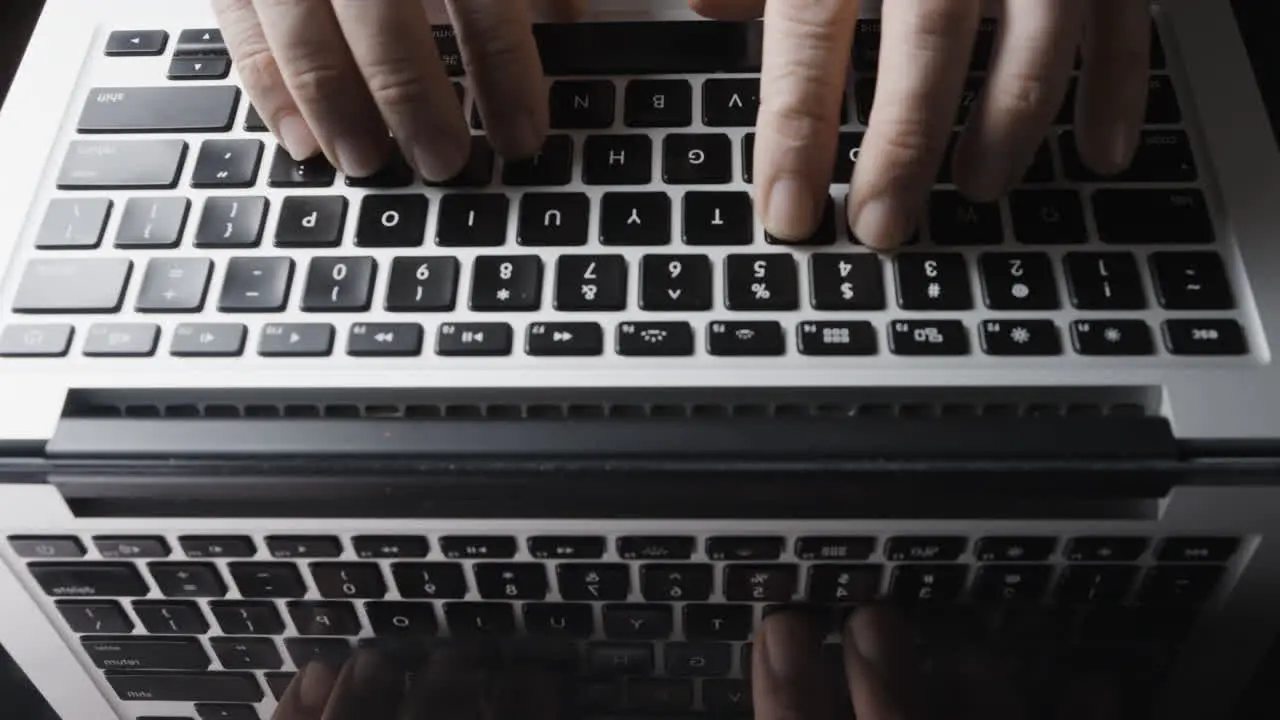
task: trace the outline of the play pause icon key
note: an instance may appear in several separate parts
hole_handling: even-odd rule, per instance
[[[111,33],[108,39],[105,51],[106,55],[112,57],[145,56],[157,56],[163,54],[168,42],[168,34],[161,30],[126,30]]]
[[[264,325],[258,348],[260,356],[269,357],[325,357],[331,354],[334,342],[335,330],[331,324],[296,324],[274,323]]]

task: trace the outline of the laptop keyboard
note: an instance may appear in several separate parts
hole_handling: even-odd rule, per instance
[[[455,180],[429,186],[399,160],[372,178],[344,178],[322,159],[295,162],[271,140],[261,119],[231,79],[226,49],[217,30],[122,30],[109,35],[100,62],[119,68],[169,53],[167,71],[145,86],[92,87],[80,100],[75,136],[57,160],[56,189],[33,217],[34,235],[7,295],[12,317],[0,333],[0,356],[121,358],[176,357],[517,357],[1072,356],[1224,356],[1250,353],[1232,255],[1223,253],[1183,110],[1160,43],[1154,47],[1146,129],[1133,167],[1116,178],[1097,178],[1078,159],[1068,103],[1022,184],[998,204],[972,204],[956,193],[945,166],[918,235],[902,252],[883,257],[861,248],[844,223],[844,187],[854,168],[874,93],[878,24],[863,21],[853,63],[859,74],[850,89],[825,221],[814,237],[797,248],[768,238],[755,218],[750,191],[759,66],[720,63],[702,55],[651,58],[646,67],[618,68],[587,51],[579,61],[548,47],[548,38],[580,43],[616,28],[540,28],[550,81],[552,133],[536,160],[503,164],[489,147],[447,32],[441,45],[474,130],[472,160]],[[667,23],[628,23],[629,42],[668,48],[671,34],[727,31]],[[977,96],[995,28],[985,25],[957,123]]]

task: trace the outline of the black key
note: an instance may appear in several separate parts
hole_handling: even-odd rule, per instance
[[[1169,352],[1175,355],[1198,356],[1211,356],[1242,355],[1248,353],[1248,343],[1243,329],[1238,321],[1227,319],[1207,319],[1191,320],[1167,320],[1163,324],[1163,336]]]
[[[120,323],[104,324],[100,323],[90,326],[82,351],[86,357],[149,357],[155,354],[160,332],[159,326],[145,323]]]
[[[572,182],[574,161],[574,142],[569,135],[549,135],[540,152],[527,160],[504,163],[503,174],[504,185],[519,187],[536,186],[564,186]]]
[[[118,602],[112,601],[59,601],[57,605],[58,611],[71,629],[77,633],[130,633],[135,626]]]
[[[526,603],[524,607],[525,628],[531,635],[576,639],[586,639],[592,635],[594,628],[593,612],[591,604],[547,603]]]
[[[754,216],[750,194],[743,192],[690,192],[685,194],[683,201],[683,241],[689,245],[725,246],[750,245],[754,238]]]
[[[263,691],[254,674],[248,672],[111,671],[104,677],[122,701],[188,702],[236,702],[257,703],[263,699]]]
[[[732,143],[727,135],[715,134],[672,134],[665,137],[663,143],[663,179],[666,184],[678,185],[726,184],[732,180]]]
[[[933,562],[958,560],[967,547],[967,541],[961,537],[894,537],[887,541],[883,551],[887,560],[894,562],[918,561]]]
[[[332,354],[335,337],[335,331],[333,325],[318,323],[287,323],[272,323],[263,326],[258,348],[259,354],[264,357],[326,357]]]
[[[246,119],[243,127],[246,132],[268,132],[269,128],[255,105],[250,104],[246,114]]]
[[[193,172],[191,183],[192,188],[249,188],[256,184],[263,153],[263,142],[256,140],[210,140],[202,143]]]
[[[228,565],[233,580],[241,595],[247,598],[300,598],[306,594],[306,587],[296,566],[288,563],[243,562],[233,562]]]
[[[866,564],[817,564],[810,567],[808,585],[808,600],[813,603],[848,603],[869,602],[879,596],[883,570],[880,565]]]
[[[1071,566],[1064,569],[1060,577],[1055,590],[1056,597],[1059,602],[1073,604],[1114,603],[1121,601],[1127,596],[1137,573],[1137,567],[1129,565],[1106,565],[1097,564]]]
[[[263,638],[241,637],[218,637],[210,639],[210,645],[223,668],[229,670],[279,670],[284,664],[274,640]]]
[[[627,560],[686,560],[691,558],[696,547],[694,538],[685,536],[624,536],[617,539],[617,552],[620,557]]]
[[[974,599],[980,602],[1039,602],[1047,591],[1052,569],[1051,565],[1008,565],[986,565],[979,568],[976,574],[972,592]]]
[[[780,323],[773,321],[717,321],[708,324],[707,350],[710,355],[731,357],[766,356],[780,356],[786,354],[787,347],[785,334]]]
[[[305,636],[317,635],[354,636],[360,634],[361,624],[351,604],[344,602],[295,601],[288,603],[288,612],[298,633]]]
[[[691,641],[707,640],[714,641],[744,641],[751,634],[753,606],[744,604],[731,605],[701,604],[690,603],[684,606],[684,636]]]
[[[815,233],[810,237],[801,241],[787,241],[779,239],[766,232],[765,237],[766,242],[771,245],[794,246],[826,246],[833,245],[836,241],[835,205],[833,198],[827,197],[822,219]],[[853,238],[853,242],[861,244],[859,240]]]
[[[224,79],[229,75],[231,67],[231,60],[225,57],[211,58],[183,58],[175,57],[170,63],[166,76],[170,81],[204,80]]]
[[[634,640],[664,640],[672,634],[674,625],[672,606],[661,604],[612,604],[603,606],[602,615],[605,635],[611,639]]]
[[[985,353],[994,356],[1059,356],[1063,351],[1061,338],[1056,324],[1050,320],[1004,319],[983,321],[980,325],[980,342]]]
[[[518,241],[521,245],[539,247],[566,246],[578,246],[587,244],[590,212],[590,202],[588,197],[581,193],[526,193],[521,199],[519,208]]]
[[[541,308],[542,273],[542,259],[536,256],[484,256],[474,259],[471,286],[470,308],[474,311],[533,311]]]
[[[878,256],[870,253],[850,254],[820,254],[812,255],[810,261],[810,273],[812,281],[811,303],[814,309],[862,311],[883,310],[886,303],[882,265]]]
[[[694,353],[694,337],[691,325],[686,322],[651,322],[647,323],[624,323],[618,327],[616,352],[621,356],[644,357],[666,357],[689,356]]]
[[[352,326],[348,336],[347,353],[353,357],[415,357],[421,354],[424,342],[424,332],[421,325],[414,323],[360,323]]]
[[[252,705],[235,703],[196,703],[196,715],[202,720],[260,720],[256,710]]]
[[[671,241],[671,201],[666,192],[645,192],[633,193],[611,192],[603,195],[600,202],[600,241],[601,245],[646,246],[668,245]]]
[[[540,357],[585,357],[602,355],[604,351],[604,341],[603,330],[598,323],[534,323],[529,326],[526,343],[526,353],[531,356]]]
[[[224,597],[227,589],[216,566],[209,563],[168,563],[154,562],[149,564],[148,569],[160,592],[167,597],[184,598]]]
[[[670,128],[687,127],[692,124],[692,84],[686,80],[630,80],[625,88],[624,122],[629,128]]]
[[[230,635],[280,635],[285,631],[284,623],[274,603],[268,602],[238,601],[234,602],[210,602],[210,609],[223,633]]]
[[[283,147],[277,146],[268,176],[268,186],[275,188],[327,188],[332,186],[336,178],[336,171],[323,155],[319,155],[300,161],[293,159]]]
[[[1182,112],[1178,98],[1170,76],[1161,74],[1152,74],[1149,79],[1146,113],[1146,124],[1180,124],[1182,120]]]
[[[109,198],[58,198],[50,201],[36,238],[36,247],[40,249],[93,249],[101,244],[113,205]]]
[[[211,197],[205,201],[195,238],[195,246],[199,248],[253,248],[258,246],[261,242],[269,207],[268,199],[260,197]]]
[[[190,209],[190,201],[185,198],[169,197],[165,198],[132,198],[126,204],[115,239],[115,246],[122,248],[176,248],[180,243]]]
[[[187,29],[180,32],[173,55],[180,57],[197,56],[223,56],[228,54],[228,49],[225,43],[221,30],[213,28],[205,29]]]
[[[898,320],[890,323],[889,344],[891,352],[897,355],[908,356],[954,356],[967,355],[970,351],[969,337],[963,321],[920,321]]]
[[[13,303],[13,311],[17,313],[114,313],[119,311],[132,269],[132,262],[123,258],[68,258],[64,259],[36,259],[28,263],[19,283]]]
[[[1156,558],[1160,563],[1205,562],[1226,562],[1234,556],[1240,545],[1240,540],[1232,537],[1178,537],[1163,539],[1156,552]]]
[[[98,140],[72,142],[62,163],[57,180],[57,188],[63,190],[130,189],[171,189],[177,186],[187,150],[187,144],[180,140]]]
[[[285,694],[296,679],[296,674],[292,672],[268,672],[263,675],[267,685],[273,696],[278,701],[282,700]]]
[[[401,152],[392,152],[390,158],[384,166],[373,174],[363,177],[346,176],[344,182],[348,187],[361,188],[391,189],[408,187],[414,184],[416,177],[415,172]]]
[[[1086,167],[1079,156],[1074,131],[1064,131],[1060,136],[1060,145],[1066,179],[1074,181],[1089,181],[1110,180],[1116,182],[1151,182],[1188,183],[1198,180],[1198,171],[1188,135],[1184,130],[1143,130],[1137,149],[1130,166],[1122,172],[1109,178],[1100,177]]]
[[[553,82],[550,91],[550,108],[551,128],[556,129],[604,129],[613,126],[615,114],[616,88],[611,80],[590,80],[588,81],[561,81]]]
[[[482,598],[506,600],[541,600],[545,598],[548,589],[545,569],[543,565],[535,563],[477,563],[473,568],[477,590]]]
[[[693,684],[686,680],[666,679],[634,679],[628,682],[626,694],[628,706],[638,711],[657,713],[671,713],[683,711],[691,711],[694,698]]]
[[[1215,242],[1215,232],[1203,192],[1194,188],[1163,189],[1101,189],[1094,192],[1091,197],[1100,241],[1109,244],[1207,244]]]
[[[77,538],[73,536],[9,536],[9,544],[13,551],[21,558],[68,559],[84,557],[86,553],[83,543]]]
[[[800,353],[811,356],[858,356],[875,355],[878,351],[878,343],[875,328],[869,321],[804,321],[797,326],[797,346]]]
[[[963,591],[967,575],[967,568],[963,565],[920,565],[901,565],[894,568],[891,577],[889,591],[893,598],[901,602],[916,604],[946,604],[954,601]]]
[[[875,77],[858,77],[855,82],[855,90],[856,118],[860,124],[868,125],[873,106],[877,83]]]
[[[506,536],[466,536],[455,535],[442,537],[439,542],[441,551],[450,559],[507,559],[514,558],[517,552],[517,545],[514,537]]]
[[[163,55],[167,46],[169,37],[168,33],[162,30],[121,30],[112,32],[108,37],[104,52],[108,57],[155,56]]]
[[[984,300],[988,308],[999,310],[1056,310],[1061,306],[1053,264],[1048,255],[1037,253],[984,253],[980,258],[980,270]]]
[[[541,559],[598,559],[603,557],[605,553],[605,541],[603,537],[595,536],[535,536],[529,538],[527,542],[528,550],[531,556]]]
[[[795,260],[791,254],[776,253],[755,255],[729,255],[725,261],[725,307],[731,310],[744,311],[756,311],[793,310],[799,308],[799,284]]]
[[[1055,182],[1056,177],[1056,170],[1048,141],[1046,140],[1038,148],[1022,180],[1026,184],[1039,184]]]
[[[219,302],[219,311],[224,312],[278,312],[283,310],[287,304],[293,271],[293,259],[278,257],[236,257],[229,260]]]
[[[932,241],[940,246],[970,246],[999,244],[1003,242],[1003,228],[999,205],[995,203],[974,203],[966,199],[957,192],[940,191],[933,194],[930,204],[930,230]]]
[[[626,134],[622,135],[593,135],[586,138],[583,147],[583,182],[588,185],[646,185],[652,180],[652,140],[648,135]]]
[[[1098,253],[1069,253],[1063,258],[1068,288],[1073,306],[1082,310],[1143,310],[1147,305],[1137,261],[1132,254],[1115,252]]]
[[[1073,562],[1131,562],[1136,560],[1147,550],[1148,540],[1140,537],[1080,537],[1070,540],[1064,551],[1064,557]]]
[[[849,183],[853,175],[860,153],[861,145],[864,139],[864,133],[858,132],[842,132],[839,137],[837,152],[832,177],[832,184],[843,185]],[[744,158],[744,163],[755,158]]]
[[[457,259],[450,257],[398,257],[393,260],[385,304],[386,310],[394,312],[447,312],[455,309],[459,272],[459,264]]]
[[[1227,275],[1227,271],[1220,256],[1213,252],[1155,252],[1148,257],[1157,299],[1163,308],[1171,310],[1222,310],[1233,309],[1236,305]]]
[[[641,593],[645,600],[657,602],[698,602],[710,599],[713,586],[713,566],[706,564],[645,564],[640,567]]]
[[[310,261],[305,289],[300,308],[306,312],[365,312],[372,306],[373,287],[376,276],[376,261],[370,257],[317,257]]]
[[[1030,562],[1047,560],[1055,549],[1056,541],[1049,537],[985,537],[975,543],[974,556],[981,562]]]
[[[426,196],[415,194],[396,195],[370,195],[363,198],[356,233],[356,245],[360,247],[417,247],[423,245],[430,202]]]
[[[436,243],[443,247],[497,247],[506,243],[509,200],[505,194],[480,193],[475,194],[455,194],[447,195],[441,199],[436,232]]]
[[[149,591],[142,578],[132,563],[95,563],[91,564],[34,562],[28,564],[28,570],[47,595],[54,597],[87,597],[104,596],[127,597],[145,597]]]
[[[640,273],[640,307],[647,311],[669,312],[710,310],[712,306],[712,269],[710,259],[704,255],[648,255],[643,258]]]
[[[304,669],[311,663],[319,663],[335,669],[340,668],[348,662],[352,653],[351,642],[345,638],[287,637],[285,641],[286,650],[296,667]]]
[[[627,301],[627,268],[625,259],[621,256],[599,256],[561,255],[557,261],[555,299],[555,308],[560,311],[613,311],[626,309]]]
[[[429,554],[430,546],[428,539],[418,536],[357,536],[352,539],[352,544],[357,556],[361,558],[418,558],[425,557]]]
[[[1019,190],[1012,193],[1009,200],[1014,232],[1017,241],[1024,244],[1049,245],[1085,243],[1088,239],[1083,207],[1078,192],[1073,190]]]
[[[235,357],[243,353],[247,332],[245,326],[240,324],[185,323],[177,326],[170,347],[170,354],[176,357]]]
[[[208,632],[209,625],[198,604],[192,601],[160,601],[138,600],[133,602],[133,610],[147,632],[153,634],[172,634],[201,635]]]
[[[1139,320],[1119,320],[1097,319],[1074,321],[1071,326],[1073,342],[1077,352],[1083,355],[1106,356],[1146,356],[1154,354],[1155,348],[1151,330],[1148,324]]]
[[[434,609],[430,603],[415,602],[377,601],[365,603],[365,608],[373,633],[379,637],[392,636],[435,636],[438,631],[438,624]]]
[[[256,548],[252,539],[246,536],[181,536],[178,543],[189,558],[245,558],[255,556]]]
[[[310,571],[318,592],[323,598],[382,598],[386,593],[386,586],[380,567],[372,563],[332,563],[319,562],[310,564]]]
[[[228,86],[110,87],[89,89],[76,129],[81,133],[169,133],[224,132],[230,130],[234,122],[240,96],[239,88]],[[119,162],[124,158],[116,157],[114,161]]]
[[[1201,605],[1206,602],[1214,595],[1225,572],[1223,566],[1213,565],[1158,566],[1151,568],[1146,572],[1137,595],[1138,602],[1147,605],[1170,607],[1185,607]]]
[[[589,672],[599,675],[650,675],[654,670],[654,659],[652,644],[594,643],[587,646],[586,664]]]
[[[760,82],[758,78],[743,78],[741,79],[708,79],[703,84],[703,123],[710,127],[755,127],[759,106]]]
[[[559,592],[564,599],[574,601],[595,601],[626,600],[630,591],[630,576],[628,566],[623,564],[562,564],[557,565],[556,569]]]
[[[161,558],[168,557],[170,553],[169,545],[164,538],[151,536],[146,537],[128,536],[94,536],[94,543],[101,555],[106,558],[124,558],[128,559],[147,558]]]
[[[509,323],[446,323],[440,326],[437,339],[437,353],[442,356],[492,357],[510,355],[513,347],[513,330]]]
[[[973,308],[973,299],[965,257],[958,254],[900,254],[895,262],[899,306],[906,310],[967,310]]]
[[[275,243],[276,247],[299,248],[327,248],[341,246],[347,215],[347,198],[340,196],[299,196],[285,198],[282,202],[275,233]]]
[[[799,576],[797,566],[786,564],[773,564],[771,565],[732,565],[725,568],[723,591],[725,598],[731,602],[770,602],[785,603],[790,601],[797,590]]]
[[[198,639],[190,637],[176,638],[145,638],[125,636],[97,636],[83,638],[81,644],[86,654],[96,667],[106,669],[140,669],[207,670],[212,662]]]
[[[452,636],[456,638],[461,638],[492,635],[511,635],[516,631],[513,604],[501,602],[451,602],[444,604],[444,614]]]
[[[797,558],[803,560],[864,560],[870,557],[876,546],[875,538],[868,537],[846,536],[811,536],[798,538],[795,544],[794,552]]]
[[[780,558],[783,551],[783,540],[779,537],[762,536],[758,537],[744,536],[718,536],[707,539],[705,549],[708,558],[712,560],[753,561],[776,560]]]
[[[481,188],[490,186],[493,182],[495,161],[495,153],[486,136],[477,135],[471,137],[471,149],[467,162],[459,173],[449,180],[442,182],[427,181],[427,186],[450,188]]]
[[[454,563],[421,563],[401,562],[392,564],[392,575],[401,597],[413,599],[460,599],[466,596],[468,587],[461,565]]]
[[[705,709],[716,715],[750,715],[752,711],[752,700],[748,682],[744,680],[722,679],[707,679],[702,684],[702,701]]]

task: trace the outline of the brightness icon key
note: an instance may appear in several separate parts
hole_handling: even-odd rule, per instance
[[[1056,356],[1061,354],[1063,350],[1059,330],[1054,322],[1047,320],[1001,319],[984,321],[980,325],[980,342],[985,353],[994,356]]]
[[[715,356],[780,356],[786,354],[786,341],[784,331],[779,323],[768,321],[717,321],[709,324],[707,336],[707,345],[708,353]]]
[[[1148,356],[1154,354],[1155,350],[1152,330],[1148,324],[1139,320],[1118,320],[1100,319],[1075,321],[1071,327],[1072,338],[1076,351],[1082,355],[1095,356]]]
[[[617,330],[616,345],[617,354],[624,357],[680,357],[694,355],[695,344],[693,327],[687,322],[626,322],[619,325]]]

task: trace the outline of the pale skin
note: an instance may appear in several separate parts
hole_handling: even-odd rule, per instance
[[[322,154],[349,176],[370,176],[387,161],[389,131],[408,160],[430,180],[447,180],[466,163],[468,128],[437,54],[422,0],[211,0],[246,89],[282,145],[298,160]],[[1000,0],[1002,22],[983,96],[973,109],[955,155],[955,179],[962,192],[977,202],[997,199],[1022,177],[1064,99],[1077,50],[1084,59],[1075,115],[1080,156],[1091,169],[1105,175],[1125,169],[1136,150],[1146,99],[1150,37],[1149,0]],[[849,191],[848,225],[861,242],[876,249],[889,250],[911,238],[945,153],[983,6],[983,0],[885,0],[876,102]],[[720,20],[765,19],[765,50],[754,174],[757,212],[766,229],[779,239],[800,241],[810,236],[819,225],[837,144],[840,107],[860,5],[858,0],[688,0],[693,10]],[[531,25],[536,17],[571,20],[582,15],[590,0],[447,0],[491,143],[503,157],[522,158],[537,153],[548,131],[547,99]]]

